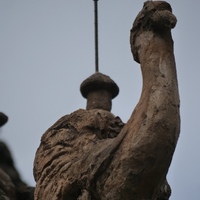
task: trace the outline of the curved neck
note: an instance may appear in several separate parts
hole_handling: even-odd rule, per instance
[[[162,35],[155,33],[152,31],[147,31],[142,33],[135,39],[138,46],[138,54],[141,65],[143,80],[143,85],[141,97],[129,120],[126,125],[129,129],[127,139],[134,141],[131,145],[134,151],[137,145],[142,141],[141,144],[148,143],[153,146],[157,146],[161,147],[168,146],[173,144],[173,150],[169,150],[173,154],[178,139],[180,126],[179,105],[179,96],[175,60],[173,50],[173,42],[170,31]],[[147,153],[151,151],[149,146]],[[136,140],[138,143],[136,146],[135,142]],[[152,153],[154,153],[154,149],[152,149]],[[168,161],[170,162],[171,156]]]
[[[121,174],[128,179],[132,180],[131,172],[140,182],[136,184],[130,182],[124,191],[124,196],[126,196],[126,189],[129,188],[135,188],[135,199],[155,199],[154,196],[165,179],[177,142],[180,130],[179,99],[176,69],[173,51],[173,41],[170,32],[168,32],[164,35],[159,35],[151,31],[144,31],[136,39],[137,49],[143,77],[143,87],[140,99],[129,120],[121,132],[121,136],[124,137],[123,141],[120,147],[120,159],[126,160],[126,162],[121,164]],[[119,161],[116,159],[115,163],[113,165]],[[129,166],[129,170],[127,170],[127,166]]]
[[[173,42],[170,31],[166,31],[162,33],[158,34],[148,31],[140,34],[141,35],[137,38],[138,42],[142,43],[139,49],[139,58],[140,60],[143,79],[143,85],[142,94],[139,103],[140,104],[145,102],[152,107],[153,106],[159,107],[160,106],[169,107],[175,105],[179,105],[178,85],[177,80],[176,67],[173,50]],[[146,113],[148,108],[143,107]]]

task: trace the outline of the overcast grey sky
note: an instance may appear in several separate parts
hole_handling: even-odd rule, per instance
[[[9,116],[9,122],[1,129],[0,139],[6,141],[12,151],[17,166],[24,180],[31,185],[35,184],[32,173],[34,156],[42,135],[50,126],[62,116],[70,113],[80,108],[85,108],[85,101],[80,94],[79,89],[80,83],[94,72],[94,55],[93,0],[40,0],[35,1],[19,0],[0,0],[0,89],[1,95],[0,110]],[[175,45],[175,53],[181,101],[181,133],[175,154],[168,175],[168,179],[172,189],[171,200],[199,200],[200,179],[199,175],[200,165],[200,148],[199,119],[200,85],[199,72],[200,24],[199,20],[200,0],[191,1],[181,0],[169,1],[178,20],[177,26],[172,32]],[[136,16],[143,6],[143,1],[135,0],[99,0],[99,36],[100,72],[108,75],[120,86],[120,95],[114,99],[112,112],[126,122],[140,97],[141,87],[141,74],[139,65],[133,61],[129,44],[129,31]]]

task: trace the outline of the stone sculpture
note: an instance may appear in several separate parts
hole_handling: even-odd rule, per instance
[[[140,99],[127,123],[123,123],[120,118],[115,116],[111,113],[112,99],[118,95],[119,89],[115,82],[106,75],[97,72],[84,81],[81,85],[81,93],[87,100],[87,109],[80,109],[68,115],[64,116],[46,131],[42,137],[40,145],[36,152],[34,164],[34,174],[36,185],[34,196],[34,200],[150,200],[168,200],[172,190],[165,179],[175,150],[180,131],[179,96],[175,62],[173,48],[173,42],[170,30],[175,27],[177,21],[172,12],[171,5],[164,1],[147,1],[133,23],[130,39],[131,49],[135,61],[140,63],[143,80],[143,86]],[[27,187],[20,178],[14,166],[10,153],[7,159],[1,159],[0,166],[0,199],[21,200],[33,200],[33,188]],[[6,123],[7,117],[0,112],[0,126]],[[3,146],[3,150],[10,151]],[[9,154],[4,153],[0,156]]]
[[[64,199],[79,200],[127,200],[131,199],[140,200],[164,200],[169,198],[170,194],[170,188],[166,180],[166,176],[169,168],[179,135],[180,129],[179,102],[179,96],[175,62],[173,50],[173,42],[170,30],[176,26],[176,18],[172,13],[171,7],[167,2],[161,1],[148,1],[144,3],[143,8],[136,18],[131,31],[130,42],[133,55],[135,61],[141,64],[141,68],[143,79],[143,87],[141,97],[129,120],[125,125],[119,118],[110,113],[111,105],[111,99],[115,97],[118,93],[118,88],[112,80],[100,73],[96,73],[83,82],[81,89],[82,95],[88,99],[87,110],[81,109],[69,115],[64,116],[48,129],[42,137],[40,145],[36,153],[34,165],[34,176],[36,181],[35,200],[47,199],[58,200]]]
[[[12,157],[12,155],[8,147],[5,142],[1,141],[0,142],[0,200],[33,200],[33,198],[34,188],[27,186],[27,184],[23,182],[15,166],[14,161]],[[8,120],[8,116],[1,112],[0,113],[0,127],[6,124]]]

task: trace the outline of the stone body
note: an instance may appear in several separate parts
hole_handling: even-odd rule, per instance
[[[171,5],[163,1],[147,1],[135,21],[131,30],[130,44],[133,55],[135,61],[140,63],[143,79],[143,86],[140,99],[130,118],[126,124],[112,114],[109,107],[95,107],[95,103],[90,103],[87,110],[81,109],[69,115],[64,116],[45,132],[41,139],[41,143],[36,153],[34,164],[34,176],[36,181],[35,200],[63,200],[65,199],[74,200],[167,200],[170,195],[170,188],[166,180],[166,176],[174,153],[180,130],[179,99],[178,87],[175,62],[173,48],[173,41],[171,35],[171,29],[175,27],[176,23],[176,18],[172,13]],[[90,102],[94,99],[99,100],[98,96],[93,89],[92,93],[85,96]],[[106,93],[105,98],[111,98],[112,95]],[[100,89],[97,94],[103,94]],[[97,105],[101,105],[101,100]]]

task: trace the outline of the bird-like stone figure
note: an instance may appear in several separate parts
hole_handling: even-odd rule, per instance
[[[34,163],[34,176],[36,181],[35,200],[63,200],[67,199],[74,200],[166,200],[170,197],[170,188],[166,180],[166,176],[174,153],[180,130],[179,99],[178,87],[171,29],[175,27],[176,23],[176,18],[172,13],[171,7],[167,2],[161,1],[147,1],[133,23],[130,40],[132,53],[135,61],[140,63],[142,72],[143,81],[143,85],[141,97],[130,118],[126,124],[121,121],[119,117],[115,117],[111,112],[111,99],[115,97],[118,93],[118,88],[114,82],[108,77],[100,73],[96,73],[83,82],[81,86],[82,95],[87,99],[87,108],[78,110],[61,118],[43,134],[39,148],[37,150]]]

